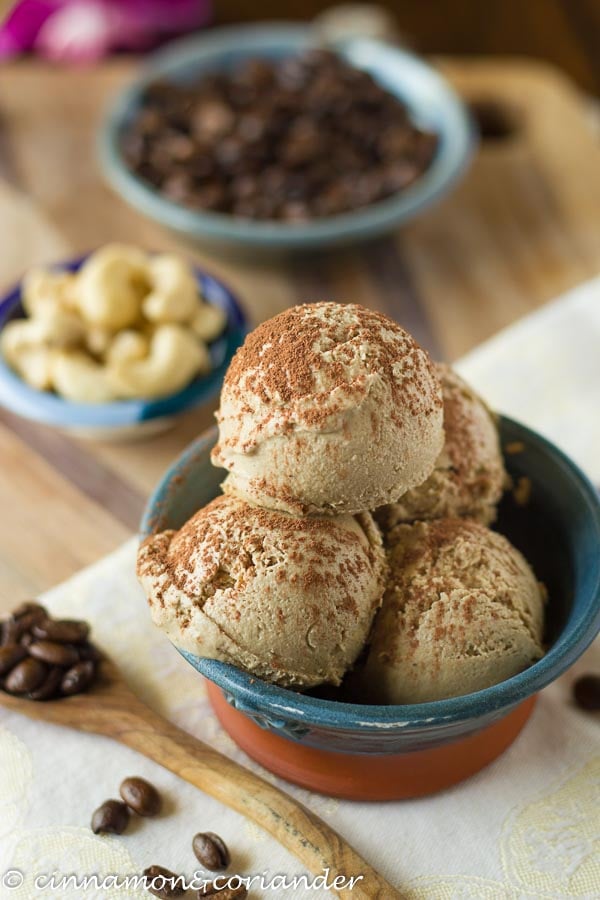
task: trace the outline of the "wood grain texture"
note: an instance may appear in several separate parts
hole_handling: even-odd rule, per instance
[[[385,880],[339,835],[311,811],[279,789],[197,739],[177,728],[145,706],[128,687],[114,664],[106,659],[102,664],[100,681],[89,693],[39,704],[0,692],[0,705],[32,718],[110,737],[143,754],[254,822],[267,831],[317,876],[328,868],[330,884],[338,876],[362,876],[353,888],[336,891],[337,896],[351,900],[401,900],[401,893]]]
[[[296,302],[319,299],[350,300],[383,310],[407,326],[434,355],[451,361],[511,322],[600,270],[600,149],[589,123],[588,111],[572,84],[552,68],[520,60],[440,59],[438,64],[469,102],[495,104],[512,124],[512,134],[501,140],[484,140],[470,171],[449,197],[397,233],[367,245],[309,257],[265,261],[216,257],[200,247],[188,247],[130,209],[104,185],[95,157],[94,140],[104,110],[113,94],[134,74],[137,64],[124,58],[75,74],[32,61],[3,66],[0,82],[0,220],[4,249],[0,261],[0,287],[4,288],[33,263],[77,254],[110,240],[135,241],[150,249],[175,249],[187,253],[228,282],[239,293],[250,316],[255,323]],[[26,594],[42,591],[118,545],[135,526],[142,503],[164,469],[189,441],[213,422],[214,403],[183,417],[173,431],[133,444],[89,444],[16,419],[7,413],[0,414],[0,609],[7,608]]]

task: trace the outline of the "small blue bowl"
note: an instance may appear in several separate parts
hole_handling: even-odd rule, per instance
[[[516,716],[510,744],[527,717],[519,708],[531,711],[534,695],[568,669],[586,649],[600,629],[600,502],[597,492],[571,460],[544,438],[512,420],[501,418],[502,446],[522,447],[519,453],[506,453],[506,466],[514,480],[525,477],[531,481],[531,498],[526,506],[518,506],[509,492],[502,501],[497,526],[524,553],[549,591],[546,637],[549,650],[541,660],[508,680],[479,692],[447,700],[409,705],[360,705],[325,699],[271,685],[229,664],[182,653],[191,665],[222,691],[227,702],[254,723],[280,737],[276,757],[258,753],[258,733],[241,745],[273,770],[286,775],[280,760],[296,745],[301,744],[301,766],[317,765],[313,751],[322,751],[338,760],[333,768],[338,772],[345,753],[364,758],[378,754],[380,767],[384,756],[406,755],[414,761],[425,750],[425,773],[436,748],[457,747],[466,739],[477,742],[477,733],[487,731],[496,735],[488,748],[472,746],[473,760],[481,749],[483,765],[508,746],[501,720]],[[209,455],[216,438],[215,428],[194,442],[166,473],[148,504],[140,529],[143,536],[168,528],[179,528],[192,514],[216,496],[224,473],[211,466]],[[373,794],[335,788],[330,780],[325,792],[370,799]],[[312,787],[323,783],[296,769],[288,778]],[[239,721],[234,722],[215,704],[224,724],[236,738]],[[384,785],[377,798],[411,795]],[[431,789],[448,784],[445,771]],[[463,773],[469,774],[466,750]],[[211,699],[215,702],[215,690],[211,685]]]
[[[446,193],[467,167],[475,147],[475,132],[465,107],[443,77],[427,64],[409,52],[370,39],[356,38],[335,47],[349,63],[368,72],[382,85],[405,103],[416,123],[440,136],[438,148],[430,167],[412,186],[395,196],[354,212],[337,215],[304,224],[256,221],[213,212],[195,211],[170,201],[130,171],[122,156],[121,142],[124,132],[139,108],[145,87],[159,78],[183,82],[202,73],[234,68],[246,59],[258,57],[278,59],[301,51],[315,44],[315,33],[307,26],[262,24],[255,26],[226,27],[176,42],[154,56],[139,79],[119,96],[101,131],[99,149],[104,174],[117,192],[133,207],[172,230],[193,239],[217,245],[267,251],[320,249],[367,239],[392,230],[411,219]]]
[[[99,404],[73,403],[52,393],[36,390],[25,383],[6,363],[0,353],[0,405],[21,416],[86,437],[97,439],[121,439],[153,433],[167,427],[177,415],[201,405],[219,392],[228,364],[247,333],[247,321],[237,299],[223,283],[208,273],[196,269],[196,275],[202,296],[210,303],[222,308],[228,314],[225,332],[209,346],[213,368],[208,376],[196,379],[181,392],[158,400],[130,400]],[[24,317],[19,284],[0,300],[0,331],[9,321]],[[55,266],[59,270],[77,271],[88,257],[84,256]]]

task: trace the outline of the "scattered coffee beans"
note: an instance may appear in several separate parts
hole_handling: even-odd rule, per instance
[[[129,810],[126,804],[120,801],[114,800],[107,800],[92,814],[91,827],[94,834],[102,833],[121,834],[126,828],[128,824],[130,816]]]
[[[248,889],[243,885],[236,887],[217,887],[210,883],[199,890],[197,896],[198,900],[202,900],[207,897],[213,897],[219,900],[245,900],[248,896]]]
[[[226,844],[217,834],[210,832],[198,833],[193,837],[192,846],[195,855],[201,864],[207,869],[214,871],[221,871],[226,869],[230,863],[230,855]]]
[[[25,603],[16,609],[7,619],[0,623],[0,689],[12,694],[23,695],[28,699],[41,701],[83,692],[94,682],[101,652],[88,641],[89,625],[85,622],[66,620],[52,620],[45,609],[37,603]]]
[[[257,58],[231,72],[206,75],[184,85],[161,80],[148,85],[139,110],[123,136],[122,147],[126,162],[133,171],[175,203],[251,219],[271,219],[297,223],[350,211],[379,201],[407,188],[430,166],[439,139],[414,125],[405,106],[366,72],[349,65],[337,54],[323,50],[312,50],[275,63]]]
[[[144,870],[143,874],[147,879],[147,890],[156,897],[168,899],[182,896],[185,892],[182,876],[178,876],[174,873],[167,869],[157,865],[153,865]]]
[[[161,806],[161,797],[155,787],[145,780],[139,777],[130,777],[123,780],[120,787],[120,795],[122,799],[134,812],[143,817],[150,817],[155,816],[160,812]]]
[[[600,711],[600,676],[596,675],[586,675],[577,679],[573,687],[573,694],[576,704],[582,709],[589,711]]]

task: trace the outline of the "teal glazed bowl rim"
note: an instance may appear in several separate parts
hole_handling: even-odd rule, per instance
[[[577,517],[576,527],[581,529],[575,544],[576,568],[571,610],[565,623],[544,657],[524,671],[492,687],[456,698],[410,705],[363,705],[317,698],[267,683],[232,665],[180,651],[195,669],[222,689],[229,701],[241,711],[257,717],[263,716],[267,725],[294,737],[294,722],[302,735],[302,723],[319,728],[384,735],[405,731],[446,729],[448,725],[493,720],[533,695],[552,682],[570,667],[590,644],[600,629],[600,499],[595,488],[573,462],[547,439],[513,420],[501,416],[500,431],[503,445],[522,443],[538,462],[544,460],[569,494],[570,509]],[[172,518],[177,496],[192,482],[200,464],[205,466],[216,437],[215,427],[195,440],[167,471],[148,502],[141,524],[142,538],[168,527],[179,527],[183,522],[176,516]],[[564,511],[565,497],[561,493],[559,506]],[[215,486],[222,473],[215,469]],[[507,457],[507,463],[520,457]],[[194,511],[187,509],[184,518]],[[217,488],[209,492],[215,497]],[[554,487],[547,485],[551,495]]]
[[[214,368],[208,375],[197,379],[181,391],[163,398],[152,400],[126,400],[95,404],[70,401],[51,393],[38,390],[25,383],[8,365],[0,353],[0,405],[22,417],[61,428],[97,430],[112,429],[125,429],[159,419],[166,419],[195,408],[217,394],[230,361],[248,331],[248,322],[236,297],[222,280],[195,266],[194,271],[203,296],[223,309],[228,319],[224,333],[208,346]],[[0,331],[12,320],[22,318],[24,314],[21,301],[21,281],[0,299]],[[90,255],[85,255],[50,266],[54,270],[76,272]]]
[[[465,106],[443,77],[430,66],[408,51],[367,38],[357,38],[337,44],[336,48],[351,64],[367,70],[381,83],[405,102],[415,120],[435,131],[439,137],[439,147],[429,168],[407,189],[385,200],[352,212],[329,217],[304,224],[253,221],[221,213],[192,210],[169,200],[130,171],[123,158],[120,146],[123,131],[139,104],[146,86],[161,77],[180,78],[193,71],[211,71],[256,55],[278,57],[303,49],[314,43],[314,32],[307,25],[269,24],[221,27],[205,34],[178,40],[153,56],[137,79],[117,97],[100,130],[98,144],[100,162],[108,182],[130,205],[174,231],[210,241],[264,249],[304,249],[345,243],[369,238],[393,229],[440,198],[466,170],[476,147],[476,132]]]

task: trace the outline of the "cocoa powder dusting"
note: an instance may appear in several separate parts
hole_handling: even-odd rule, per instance
[[[337,411],[330,401],[335,390],[339,396],[358,401],[368,388],[368,376],[377,375],[389,385],[395,405],[406,410],[411,416],[430,414],[442,404],[439,396],[431,396],[428,359],[409,334],[396,323],[381,313],[352,304],[342,307],[343,317],[338,304],[321,302],[293,307],[256,328],[235,355],[225,378],[225,392],[231,392],[242,404],[251,394],[264,405],[277,407],[286,418],[286,408],[310,399],[301,411],[302,422],[316,428]]]
[[[276,569],[275,580],[297,583],[299,575],[290,575],[287,567],[288,559],[299,564],[303,589],[310,593],[336,585],[344,567],[345,580],[355,579],[374,563],[369,546],[365,547],[358,535],[339,526],[334,519],[312,518],[296,518],[280,512],[252,506],[222,494],[195,514],[179,532],[164,532],[147,539],[142,545],[137,572],[152,575],[159,583],[154,595],[163,605],[165,593],[171,585],[188,594],[192,592],[198,595],[200,605],[217,590],[229,590],[233,598],[243,591],[245,584],[238,574],[245,569],[251,578],[254,568],[254,553],[259,554],[265,563],[265,535],[275,535],[280,554],[287,564]],[[202,584],[190,585],[190,580],[200,561],[202,571]],[[339,548],[343,549],[346,562],[335,566]],[[341,602],[347,608],[356,609],[355,600]],[[230,572],[235,567],[237,574],[235,579]]]

